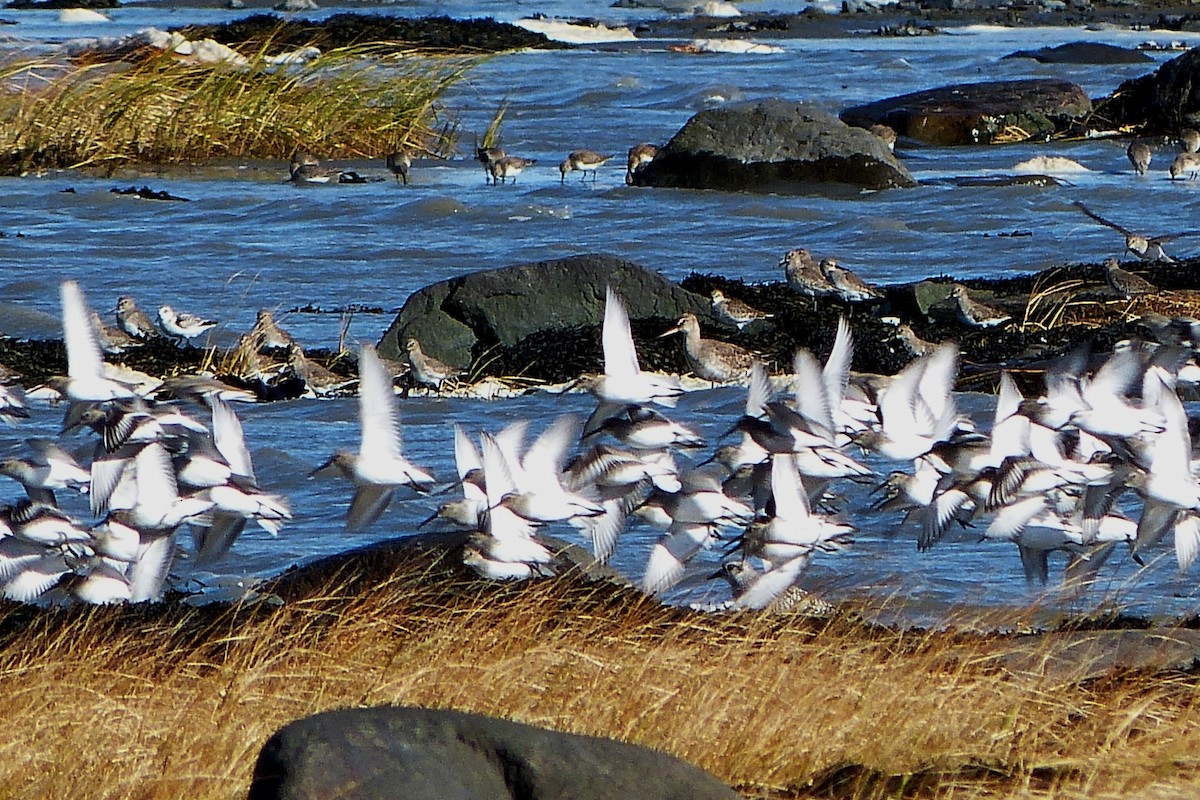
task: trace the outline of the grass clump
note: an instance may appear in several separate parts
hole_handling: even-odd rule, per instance
[[[21,61],[8,64],[0,73],[0,171],[12,175],[39,168],[96,167],[111,170],[131,162],[171,164],[223,157],[285,158],[298,149],[329,157],[378,157],[399,149],[440,155],[452,149],[455,130],[438,101],[442,94],[478,63],[479,56],[420,56],[387,41],[331,49],[302,64],[275,65],[259,50],[239,64],[198,65],[185,63],[169,52],[156,52],[135,61],[65,64]]]
[[[571,732],[609,736],[658,748],[700,764],[750,797],[1045,797],[1068,798],[1193,796],[1200,787],[1200,712],[1195,674],[1116,657],[1139,646],[1151,653],[1169,639],[1185,649],[1198,641],[1183,630],[1053,632],[1035,636],[896,630],[862,624],[847,612],[824,623],[751,613],[707,615],[664,606],[628,588],[572,577],[502,586],[468,577],[452,550],[415,553],[408,549],[343,556],[340,565],[299,572],[269,588],[274,602],[194,609],[179,605],[43,610],[0,603],[0,722],[9,733],[0,749],[0,796],[91,798],[226,798],[244,796],[257,750],[280,724],[319,711],[356,705],[407,704],[475,711]]]

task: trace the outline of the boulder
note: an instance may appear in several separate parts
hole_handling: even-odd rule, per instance
[[[714,324],[707,299],[690,293],[652,271],[615,256],[590,254],[478,272],[433,284],[411,295],[379,343],[379,353],[390,358],[401,358],[406,338],[417,338],[426,353],[455,366],[465,367],[486,350],[497,345],[511,347],[532,334],[550,330],[599,325],[602,320],[606,289],[610,284],[625,301],[632,320],[654,317],[675,320],[687,310]]]
[[[1096,102],[1096,113],[1114,128],[1135,129],[1141,135],[1177,135],[1182,128],[1200,126],[1200,49],[1194,48],[1160,66],[1155,72],[1123,83],[1110,95]]]
[[[441,800],[568,800],[737,800],[738,794],[706,772],[675,757],[638,746],[598,737],[567,734],[476,714],[409,707],[380,707],[325,712],[287,725],[273,735],[259,752],[248,800],[392,800],[396,798],[437,798]]]
[[[1020,50],[1004,56],[1005,59],[1028,58],[1044,63],[1099,64],[1104,65],[1149,63],[1154,60],[1142,51],[1098,42],[1076,41],[1053,47],[1046,47],[1035,50]]]
[[[1092,109],[1090,100],[1079,84],[1057,79],[1024,79],[1020,80],[954,85],[898,96],[851,108],[842,112],[841,118],[849,124],[864,127],[874,124],[886,124],[900,135],[938,146],[972,144],[1008,143],[1048,137],[1058,131],[1067,129],[1074,121],[1089,114]]]
[[[813,184],[836,183],[871,189],[914,186],[916,182],[883,141],[866,131],[850,127],[811,104],[773,99],[732,104],[699,112],[688,121],[650,163],[633,177],[636,183],[643,186],[771,192],[813,191]]]

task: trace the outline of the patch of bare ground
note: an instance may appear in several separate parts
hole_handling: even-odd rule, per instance
[[[621,586],[572,576],[504,586],[471,579],[452,550],[383,549],[338,558],[281,578],[254,603],[196,608],[183,605],[45,610],[6,605],[0,612],[0,723],[7,732],[0,745],[0,795],[10,797],[136,798],[227,798],[243,795],[258,748],[281,723],[322,710],[358,705],[409,704],[476,711],[572,732],[609,736],[658,748],[697,763],[751,797],[1185,797],[1200,789],[1195,742],[1200,729],[1195,673],[1146,658],[1111,659],[1094,630],[1032,636],[895,630],[867,625],[850,610],[824,621],[752,614],[706,614],[666,607]],[[1121,631],[1135,650],[1149,642],[1178,638],[1187,653],[1189,631]]]

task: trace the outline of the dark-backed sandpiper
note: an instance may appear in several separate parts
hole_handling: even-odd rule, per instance
[[[1110,289],[1116,294],[1127,300],[1135,296],[1158,293],[1159,289],[1147,279],[1121,268],[1116,258],[1108,258],[1103,263],[1106,281]]]
[[[286,349],[296,345],[296,340],[278,325],[270,311],[262,308],[257,314],[255,325],[251,330],[249,335],[257,350],[262,348],[273,349]]]
[[[996,327],[1011,320],[1011,315],[985,305],[970,298],[967,288],[960,284],[955,284],[950,295],[956,300],[958,315],[961,322],[969,327],[980,328]]]
[[[788,286],[794,291],[814,300],[814,307],[817,298],[833,296],[837,291],[823,274],[817,261],[807,249],[802,248],[789,251],[781,258],[780,265],[784,270]]]
[[[385,161],[386,166],[393,174],[398,182],[403,181],[404,185],[408,185],[408,177],[411,164],[411,159],[406,151],[401,150],[387,154]]]
[[[128,334],[138,339],[147,339],[161,336],[161,333],[148,315],[137,306],[135,300],[129,296],[121,296],[118,300],[116,310],[116,317],[119,327]]]
[[[659,148],[655,145],[650,143],[640,143],[629,148],[627,156],[627,171],[625,179],[626,184],[632,185],[634,181],[634,176],[657,156]]]
[[[518,175],[529,166],[536,164],[536,159],[528,159],[517,156],[504,156],[496,160],[489,162],[488,166],[492,179],[492,183],[506,183],[510,177],[515,184]]]
[[[753,323],[772,319],[775,315],[757,310],[738,298],[727,298],[720,289],[713,289],[711,293],[711,305],[714,316],[727,323],[734,325],[740,330]]]
[[[682,315],[675,326],[662,334],[660,338],[681,332],[685,334],[685,345],[686,359],[690,369],[698,376],[707,380],[724,382],[743,378],[748,375],[756,359],[752,353],[738,345],[721,341],[702,338],[699,322],[695,315],[689,312]]]
[[[1148,169],[1152,158],[1152,151],[1147,143],[1139,141],[1134,141],[1128,147],[1126,153],[1128,159],[1138,175],[1144,175]]]
[[[587,172],[592,172],[594,183],[596,179],[598,168],[612,159],[613,155],[604,155],[590,149],[576,149],[569,154],[565,160],[560,163],[559,168],[561,177],[560,182],[565,182],[566,174],[574,170],[582,171],[582,180],[586,180]]]
[[[293,155],[289,167],[290,181],[294,183],[322,183],[337,182],[342,174],[342,170],[322,166],[317,158],[309,154],[299,152]]]
[[[897,139],[896,131],[887,125],[877,123],[866,129],[871,133],[884,141],[890,151],[894,152]]]
[[[840,266],[831,258],[825,258],[820,261],[818,266],[822,275],[828,282],[832,288],[835,295],[844,302],[849,303],[865,302],[883,299],[883,295],[850,270]]]
[[[901,323],[896,328],[896,336],[907,352],[914,357],[920,357],[929,354],[936,348],[935,344],[923,339],[906,323]]]
[[[490,183],[492,179],[491,164],[506,156],[504,149],[500,147],[476,147],[476,160],[480,162],[483,168],[485,175],[485,183]]]
[[[441,391],[443,385],[446,381],[456,379],[461,375],[462,371],[424,353],[418,340],[410,337],[406,342],[405,347],[411,368],[411,373],[418,383],[432,387],[435,391]]]
[[[1195,180],[1200,172],[1200,153],[1190,152],[1185,152],[1177,155],[1169,169],[1170,178],[1175,181],[1180,175],[1187,174],[1189,179]]]

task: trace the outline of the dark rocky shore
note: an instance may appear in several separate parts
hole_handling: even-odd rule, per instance
[[[922,339],[932,342],[955,341],[963,351],[960,388],[989,391],[1003,368],[1028,377],[1039,373],[1047,362],[1088,341],[1102,352],[1124,339],[1158,339],[1164,319],[1200,316],[1200,257],[1172,264],[1124,264],[1157,285],[1161,292],[1125,299],[1112,293],[1100,264],[1076,264],[998,279],[963,280],[973,298],[1010,314],[1013,321],[995,328],[968,328],[959,320],[950,293],[955,281],[943,275],[916,282],[879,287],[882,300],[852,305],[825,298],[814,300],[795,293],[783,282],[751,284],[729,276],[695,273],[676,285],[632,263],[612,256],[592,255],[476,273],[414,293],[380,343],[380,354],[401,361],[406,337],[418,336],[428,353],[465,368],[476,382],[484,378],[519,379],[522,385],[561,384],[603,369],[599,326],[605,285],[635,286],[638,299],[631,307],[633,332],[643,369],[683,374],[688,367],[678,338],[659,338],[684,310],[698,314],[706,337],[730,341],[758,353],[773,372],[790,372],[794,350],[804,346],[823,358],[832,346],[838,317],[847,316],[855,333],[855,371],[892,375],[916,357],[900,338],[897,323],[907,324]],[[166,339],[155,339],[108,359],[158,377],[197,372],[206,366],[227,382],[256,392],[262,400],[294,398],[305,391],[304,382],[287,374],[269,385],[220,366],[238,361],[196,348],[179,348]],[[20,373],[22,383],[31,387],[67,369],[62,341],[0,339],[0,363]],[[775,316],[740,331],[722,325],[707,311],[713,288]],[[354,358],[316,350],[307,357],[349,379],[357,373]],[[401,375],[400,386],[417,388],[411,376]],[[563,274],[570,274],[571,288],[563,288]]]

